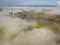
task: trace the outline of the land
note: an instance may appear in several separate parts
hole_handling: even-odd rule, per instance
[[[6,8],[3,8],[0,10],[4,9],[5,12],[8,12],[8,16],[20,18],[27,21],[27,22],[36,21],[38,29],[40,26],[45,27],[43,26],[47,27],[54,29],[56,33],[56,31],[57,29],[59,33],[60,29],[59,26],[60,28],[60,15],[59,11],[60,13],[60,8],[48,7],[44,8],[38,7],[4,7]],[[52,28],[52,27],[53,27],[54,28]]]
[[[58,45],[59,44],[60,45],[60,8],[56,8],[48,7],[49,8],[45,7],[47,8],[33,7],[34,8],[28,7],[8,7],[6,8],[1,8],[0,11],[0,45],[7,45],[5,44],[10,45],[16,45],[14,44],[21,45],[41,45],[39,44],[44,45],[54,45],[52,44],[56,45],[54,44]]]

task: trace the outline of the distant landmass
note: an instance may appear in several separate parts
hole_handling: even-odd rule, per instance
[[[55,5],[18,5],[16,6],[26,7],[24,6],[31,7],[58,7]]]
[[[2,6],[3,7],[15,7],[13,6],[20,7],[57,7],[57,5],[10,5],[6,6]],[[59,5],[59,7],[60,7],[60,6]],[[1,6],[0,6],[0,7],[1,7]]]

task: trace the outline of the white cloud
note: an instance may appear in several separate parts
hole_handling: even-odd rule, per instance
[[[58,1],[56,2],[57,6],[60,6],[60,1]]]
[[[33,1],[35,0],[31,1],[29,0],[22,3],[26,5],[27,4],[40,4],[42,2],[38,1]]]
[[[60,1],[57,1],[57,5],[60,5]]]

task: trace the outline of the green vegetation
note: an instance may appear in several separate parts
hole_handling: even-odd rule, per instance
[[[34,28],[35,27],[30,25],[22,29],[24,32],[31,31],[34,29]]]
[[[12,34],[9,39],[11,40],[15,39],[18,35],[19,34]]]
[[[0,37],[3,35],[5,31],[4,32],[5,28],[4,27],[0,27]]]
[[[6,29],[5,27],[1,27],[0,25],[0,40],[3,40],[3,37],[5,33]]]
[[[28,11],[19,12],[15,15],[20,14],[19,17],[21,15],[25,17],[29,16],[30,18],[30,16],[34,18],[41,18],[37,21],[36,19],[37,25],[36,23],[36,28],[47,27],[53,30],[55,33],[60,31],[60,27],[59,29],[60,25],[59,27],[60,23],[60,15],[51,14],[43,12],[36,12],[33,10],[30,11],[26,12]],[[31,26],[29,26],[23,29],[26,33],[27,30],[32,30],[34,28]],[[57,25],[57,26],[56,27],[56,25]]]
[[[44,27],[42,25],[36,24],[36,28],[39,28],[37,29]]]
[[[60,29],[58,24],[54,23],[56,24],[52,24],[49,26],[47,27],[50,28],[53,32],[57,33],[60,33]]]

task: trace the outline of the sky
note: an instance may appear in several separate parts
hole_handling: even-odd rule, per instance
[[[57,5],[55,4],[60,3],[60,1],[58,0],[0,0],[0,6],[10,6],[23,5]]]

